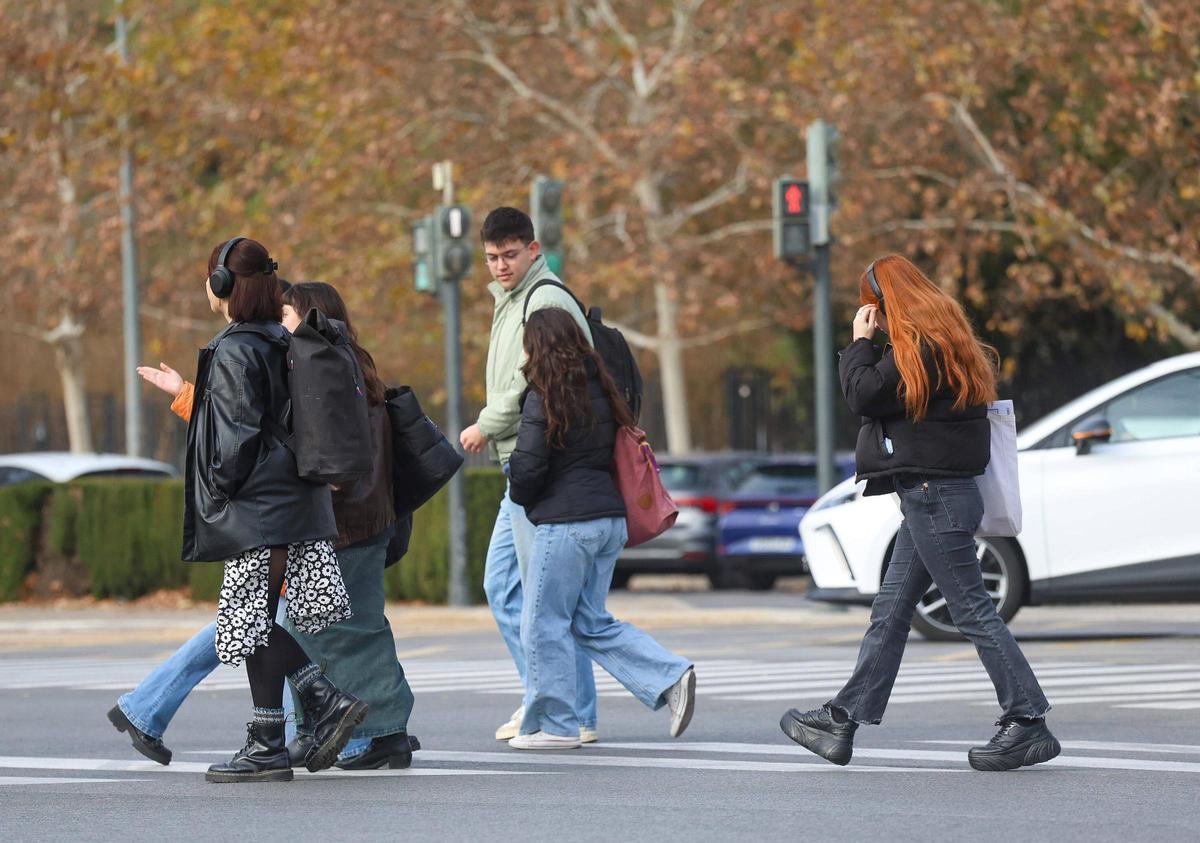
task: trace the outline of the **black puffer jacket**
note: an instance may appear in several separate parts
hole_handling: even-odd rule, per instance
[[[200,351],[192,412],[188,426],[183,541],[183,558],[188,561],[225,560],[251,548],[337,537],[329,486],[309,483],[299,478],[294,457],[286,447],[264,431],[263,418],[272,419],[289,430],[291,413],[287,376],[288,333],[279,323],[251,323],[233,322]]]
[[[961,411],[952,410],[955,395],[946,385],[936,390],[930,398],[926,415],[919,423],[909,420],[899,390],[901,379],[890,346],[885,353],[867,339],[858,339],[841,352],[839,370],[842,389],[851,411],[863,417],[856,444],[856,472],[859,480],[868,480],[864,495],[886,494],[894,490],[890,478],[897,474],[914,474],[926,476],[975,476],[983,473],[990,459],[990,429],[984,405],[969,407]],[[926,349],[925,362],[932,383],[938,383],[938,368],[933,352]],[[890,440],[890,454],[885,440]]]
[[[527,517],[533,524],[584,521],[607,517],[625,517],[625,507],[612,473],[616,426],[609,403],[604,393],[594,364],[588,360],[588,391],[593,419],[573,419],[565,436],[563,448],[552,448],[547,441],[542,396],[531,390],[525,396],[516,445],[508,463],[511,500],[525,508]]]

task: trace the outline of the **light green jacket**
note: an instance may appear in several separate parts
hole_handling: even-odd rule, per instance
[[[510,292],[494,281],[488,288],[495,298],[495,305],[486,368],[486,405],[479,414],[478,423],[481,432],[489,441],[489,454],[503,464],[507,462],[515,445],[521,414],[520,399],[528,384],[521,370],[525,357],[523,350],[523,315],[525,299],[536,282],[544,278],[559,280],[548,267],[544,257],[539,255],[531,265],[524,278]],[[529,313],[544,307],[561,307],[573,315],[591,344],[592,337],[584,315],[570,294],[556,286],[547,285],[538,289],[529,305]]]

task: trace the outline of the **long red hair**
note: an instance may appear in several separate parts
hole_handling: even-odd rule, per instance
[[[999,356],[995,348],[979,340],[959,303],[931,281],[912,263],[901,255],[889,254],[874,261],[874,275],[884,299],[883,306],[896,364],[901,376],[901,392],[908,416],[917,422],[925,416],[930,398],[938,389],[946,386],[955,393],[954,409],[959,410],[996,400],[996,378]],[[860,301],[864,304],[880,304],[864,272],[860,280]],[[923,358],[922,348],[926,346],[933,350],[938,372],[936,383],[931,383]]]

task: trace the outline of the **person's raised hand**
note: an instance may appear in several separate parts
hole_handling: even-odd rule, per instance
[[[878,320],[879,316],[877,305],[868,304],[859,308],[853,320],[853,336],[854,340],[863,339],[872,339],[879,326]]]
[[[465,451],[473,454],[482,452],[486,444],[487,440],[480,430],[478,423],[470,426],[463,431],[460,437],[460,443]]]
[[[146,366],[137,367],[136,371],[143,379],[174,397],[178,397],[182,389],[184,381],[179,373],[161,361],[158,368]]]

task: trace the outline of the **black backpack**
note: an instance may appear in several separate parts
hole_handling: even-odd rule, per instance
[[[288,375],[292,415],[292,431],[285,443],[295,456],[299,477],[317,483],[345,484],[366,476],[372,469],[373,444],[364,381],[344,324],[312,308],[292,334],[288,357]]]
[[[643,393],[643,382],[636,360],[628,343],[619,330],[603,323],[600,307],[586,308],[567,286],[554,279],[545,278],[536,282],[525,296],[522,323],[524,327],[528,315],[529,303],[535,292],[542,286],[553,285],[561,288],[572,297],[584,315],[591,331],[594,346],[627,403],[636,421],[640,418]]]

